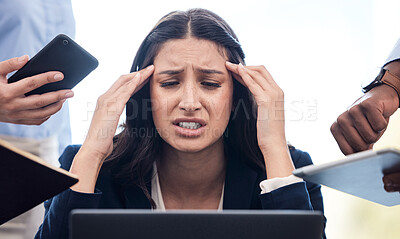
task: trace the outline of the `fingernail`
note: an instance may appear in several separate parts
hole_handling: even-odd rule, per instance
[[[134,79],[139,79],[140,77],[140,73],[138,72],[134,77],[133,79],[136,80]]]
[[[234,64],[228,61],[226,61],[226,64],[231,66],[235,65]]]
[[[54,74],[54,79],[58,81],[63,79],[63,75],[59,73],[55,75]]]
[[[25,56],[22,56],[18,58],[18,62],[21,63],[26,61],[27,55],[23,55]]]
[[[149,65],[147,68],[147,70],[152,70],[154,67],[154,65]]]
[[[246,71],[246,69],[243,65],[242,63],[237,64],[239,65],[239,67],[245,71]]]
[[[74,94],[71,90],[69,93],[68,91],[65,95],[65,98],[71,98],[75,95]]]

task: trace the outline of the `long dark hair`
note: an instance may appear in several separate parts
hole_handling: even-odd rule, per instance
[[[151,180],[153,164],[160,149],[162,140],[156,131],[152,116],[149,86],[147,83],[143,88],[131,97],[126,106],[126,122],[123,126],[123,131],[114,137],[114,149],[106,161],[104,167],[110,168],[116,178],[126,183],[133,183],[141,188],[154,207],[154,203],[147,188]],[[175,11],[168,14],[161,19],[144,39],[133,61],[131,72],[140,70],[152,64],[155,57],[165,41],[173,39],[184,39],[188,37],[210,40],[218,45],[222,53],[226,54],[230,62],[244,64],[244,53],[234,32],[224,20],[213,12],[203,9],[191,9],[187,11]],[[226,130],[223,136],[229,159],[229,153],[233,151],[247,162],[249,166],[259,170],[265,168],[263,157],[258,146],[256,126],[257,113],[255,101],[249,90],[234,79],[233,102],[234,110],[233,110]]]

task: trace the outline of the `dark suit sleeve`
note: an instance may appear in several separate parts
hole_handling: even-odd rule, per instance
[[[260,194],[260,198],[263,209],[286,209],[309,210],[314,210],[324,212],[323,205],[323,201],[321,191],[321,185],[307,182],[300,182],[292,184],[277,189],[265,194]],[[312,164],[311,156],[307,153],[296,149],[291,149],[290,153],[295,167],[297,168]],[[326,219],[325,218],[324,227],[325,228]]]
[[[322,194],[321,196],[320,185],[315,184],[306,182],[300,182],[285,186],[264,194],[260,194],[260,198],[262,203],[263,208],[268,209],[293,209],[316,210],[323,211]],[[313,163],[308,153],[299,150],[293,149],[290,152],[294,164],[296,168],[302,167]]]
[[[305,182],[300,182],[281,187],[268,193],[260,194],[260,198],[262,205],[263,209],[285,209],[306,210],[314,210],[311,203],[310,196],[307,190]]]
[[[305,182],[308,193],[309,194],[311,203],[314,210],[322,211],[323,212],[324,211],[323,204],[323,200],[321,192],[321,187],[319,184],[315,184],[310,182]],[[297,168],[298,168],[313,164],[313,163],[310,156],[307,152],[304,152],[299,150],[293,149],[291,154],[296,169]]]
[[[44,220],[37,233],[34,239],[44,239],[50,238],[59,239],[68,238],[69,225],[69,215],[71,210],[82,208],[97,208],[101,197],[101,192],[97,191],[93,194],[89,194],[76,192],[68,188],[67,190],[55,196],[44,203],[45,209],[45,215]],[[79,151],[79,146],[68,146],[59,159],[60,164],[63,169],[69,170],[75,155]]]

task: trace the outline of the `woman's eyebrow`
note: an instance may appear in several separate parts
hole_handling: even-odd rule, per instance
[[[157,75],[176,75],[183,72],[185,70],[181,69],[183,70],[168,70],[162,71],[157,73]]]
[[[213,69],[205,69],[199,68],[195,70],[197,71],[204,74],[218,74],[222,75],[225,74],[221,71]],[[155,74],[160,75],[176,75],[181,73],[185,70],[182,69],[180,70],[169,70],[161,71]]]
[[[221,71],[220,71],[213,69],[197,69],[198,72],[200,72],[204,74],[219,74],[223,75],[224,73]]]

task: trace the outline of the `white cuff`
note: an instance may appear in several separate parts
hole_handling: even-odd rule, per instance
[[[261,189],[261,194],[268,193],[274,190],[285,186],[303,181],[303,179],[295,176],[294,175],[290,175],[290,176],[279,178],[275,178],[263,180],[259,185]]]

